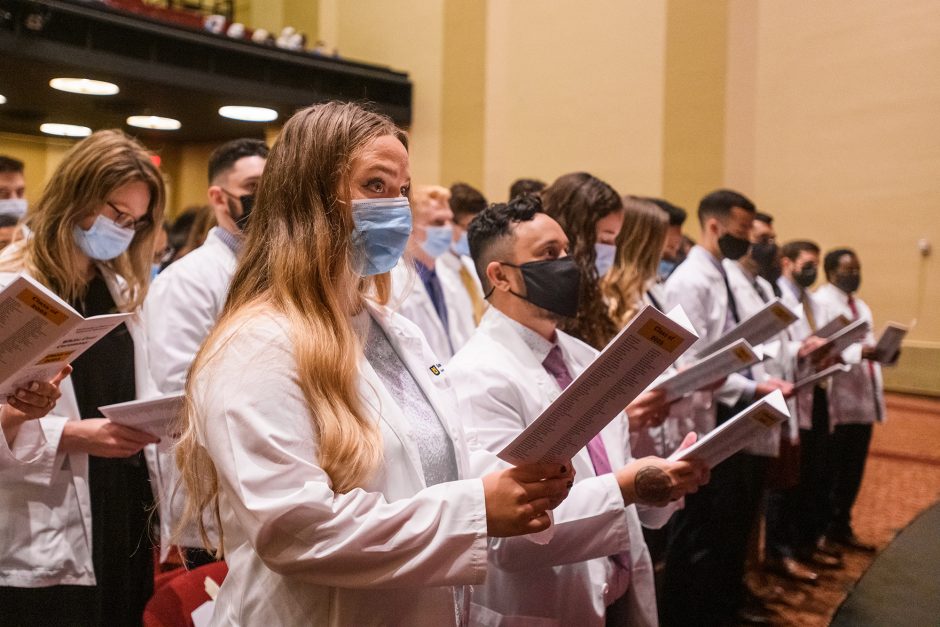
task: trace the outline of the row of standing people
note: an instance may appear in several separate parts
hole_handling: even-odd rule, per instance
[[[657,622],[650,563],[638,521],[661,526],[672,512],[635,477],[639,469],[656,468],[673,488],[664,501],[694,489],[703,479],[701,469],[669,467],[660,461],[631,462],[630,441],[645,452],[665,455],[678,445],[683,425],[707,425],[711,406],[708,392],[671,407],[647,393],[573,461],[578,485],[556,511],[552,542],[490,538],[491,491],[467,483],[465,512],[485,510],[487,519],[463,532],[479,539],[459,541],[441,520],[417,528],[401,518],[439,510],[464,493],[449,482],[497,468],[492,457],[461,453],[465,448],[497,450],[533,419],[644,301],[663,306],[679,299],[655,283],[655,269],[676,220],[640,199],[622,200],[609,186],[584,173],[561,178],[539,197],[491,207],[459,185],[448,207],[445,190],[415,190],[414,235],[409,218],[390,200],[407,193],[407,155],[389,124],[355,108],[334,106],[306,112],[283,137],[270,188],[253,220],[265,225],[242,235],[268,155],[261,142],[237,141],[217,151],[210,166],[209,196],[219,223],[202,247],[165,270],[150,289],[141,316],[145,339],[108,350],[83,369],[132,372],[161,392],[181,391],[200,345],[212,334],[192,374],[180,462],[196,522],[175,541],[190,548],[190,561],[207,560],[198,523],[217,542],[226,531],[225,551],[235,572],[225,590],[218,619],[238,623],[267,616],[289,622],[303,616],[383,622],[359,593],[336,597],[336,588],[481,583],[454,615],[486,624],[514,614],[583,625],[632,615],[631,625]],[[71,499],[57,513],[87,535],[48,541],[48,527],[21,541],[69,557],[82,550],[120,556],[147,554],[130,546],[146,537],[147,520],[136,520],[120,534],[98,535],[108,515],[81,506],[83,475],[43,418],[47,463]],[[377,126],[353,147],[375,158],[346,161],[364,180],[326,183],[326,189],[304,189],[287,169],[317,174],[338,163],[302,154],[302,141],[329,139],[326,122],[353,119]],[[282,362],[356,368],[379,397],[359,392],[360,402],[377,401],[384,462],[376,460],[375,441],[347,387],[338,402],[315,376],[299,382],[281,367]],[[392,274],[390,306],[417,324],[411,327],[391,311],[369,306],[345,328],[335,318],[336,281],[349,282],[349,255],[364,257],[351,276]],[[112,197],[132,175],[107,188],[99,213],[137,229],[131,244],[145,249],[163,190],[151,188],[150,199]],[[170,455],[150,450],[149,467],[160,503],[161,541],[165,549],[187,498]],[[149,592],[139,563],[119,586],[98,575],[98,598],[128,609],[120,619],[98,601],[96,622],[132,624]],[[728,211],[704,211],[702,247],[719,260],[735,208],[754,213],[736,197]],[[389,610],[430,625],[448,604],[418,595],[380,595]],[[101,498],[133,511],[149,499],[121,485],[98,489]],[[380,279],[344,293],[357,303],[381,301],[389,286]],[[394,530],[402,537],[374,560],[352,556]],[[73,581],[60,570],[41,582],[4,582],[4,588],[67,587]],[[111,445],[142,449],[148,442],[138,434],[110,433]],[[110,570],[106,562],[80,554],[70,562],[85,573]],[[738,384],[751,399],[773,385],[786,389],[784,379]],[[323,309],[312,316],[323,328],[290,317],[296,303]],[[141,287],[119,282],[120,306],[133,308]],[[337,428],[357,418],[362,442],[349,442]],[[95,416],[102,399],[91,389],[92,401],[67,416]],[[119,261],[101,259],[88,274],[92,285]],[[332,353],[319,346],[296,347],[329,329]],[[347,208],[335,195],[345,182],[353,199],[374,200]],[[126,401],[144,391],[101,382]],[[702,579],[663,605],[681,607]],[[264,610],[261,596],[283,600],[288,609]],[[147,468],[138,454],[137,465],[121,462],[121,476]],[[337,450],[366,467],[337,467]],[[307,585],[323,592],[298,603],[294,596]],[[355,346],[363,347],[337,366],[337,350]],[[118,453],[99,444],[75,457]],[[351,228],[358,249],[332,235]],[[325,498],[338,508],[331,519],[316,505]],[[720,617],[722,610],[700,606],[695,617]],[[397,467],[402,456],[420,471],[415,477]],[[11,596],[20,610],[43,599]],[[312,295],[298,295],[296,281],[305,275]],[[399,262],[394,250],[408,246],[413,262]],[[329,493],[304,494],[301,485],[324,485]],[[218,517],[204,516],[207,506],[221,496]],[[272,417],[289,415],[295,420],[275,429]],[[316,219],[287,206],[286,199],[302,204]],[[128,351],[134,357],[117,365],[107,359]],[[376,480],[367,453],[385,470]],[[421,550],[411,545],[418,536],[430,541]],[[466,430],[475,445],[467,448],[459,434]],[[538,579],[546,588],[522,595]],[[433,489],[442,482],[454,496]],[[44,502],[38,490],[26,500]],[[453,443],[441,446],[442,429]],[[298,415],[315,416],[295,425]],[[683,511],[694,511],[694,496]]]

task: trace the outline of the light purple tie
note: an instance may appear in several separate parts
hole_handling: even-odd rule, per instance
[[[562,390],[568,387],[573,380],[565,363],[559,346],[555,345],[541,364],[555,379]],[[597,434],[588,444],[586,448],[597,476],[613,472],[612,466],[604,444],[600,434]],[[629,550],[610,556],[610,558],[615,564],[629,573],[632,561]]]

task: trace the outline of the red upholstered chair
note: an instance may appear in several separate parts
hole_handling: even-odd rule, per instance
[[[193,627],[191,613],[210,598],[204,589],[206,576],[221,585],[228,571],[226,562],[215,562],[187,571],[180,569],[182,573],[166,582],[157,589],[145,608],[143,619],[143,627]]]

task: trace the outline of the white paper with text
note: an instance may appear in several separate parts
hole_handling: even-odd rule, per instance
[[[902,341],[913,326],[913,322],[909,327],[895,322],[889,322],[876,343],[874,350],[875,354],[873,360],[883,364],[889,364],[893,363],[901,347]]]
[[[806,357],[812,360],[817,354],[830,355],[839,355],[847,348],[853,344],[863,341],[870,329],[869,323],[864,320],[860,319],[852,322],[826,339],[827,341],[809,353]]]
[[[684,311],[679,306],[665,314],[648,305],[610,342],[598,356],[532,423],[498,454],[499,458],[514,464],[541,462],[564,462],[570,459],[582,448],[697,340],[697,336]]]
[[[815,384],[834,375],[845,373],[851,371],[851,366],[846,364],[835,364],[819,372],[801,379],[793,384],[793,388],[794,392]]]
[[[668,459],[675,461],[691,458],[699,459],[712,468],[741,450],[764,435],[767,430],[774,428],[789,418],[789,412],[781,390],[776,390],[770,394],[760,399],[701,438],[688,448],[675,451]]]
[[[698,352],[701,355],[709,355],[741,339],[746,340],[751,346],[758,346],[781,332],[799,319],[798,315],[788,308],[780,299],[776,298],[768,303],[765,307],[740,323],[717,340]]]
[[[763,357],[762,351],[758,348],[754,348],[745,339],[739,339],[733,343],[704,358],[658,383],[654,389],[662,389],[666,391],[667,402],[672,402],[690,393],[710,386],[719,382],[731,374],[760,362]]]
[[[168,428],[178,416],[183,406],[183,394],[177,393],[146,400],[139,400],[99,407],[103,416],[116,423],[149,433],[162,439],[168,439],[169,433]]]
[[[132,314],[114,314],[85,318],[49,290],[31,278],[21,275],[0,292],[0,398],[5,398],[30,382],[51,380],[64,366],[70,363],[101,338],[122,322],[130,318]]]

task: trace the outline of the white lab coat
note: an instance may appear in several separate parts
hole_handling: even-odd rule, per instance
[[[791,310],[799,315],[799,319],[785,330],[789,339],[789,346],[794,381],[798,381],[814,373],[814,368],[808,360],[802,361],[798,359],[798,352],[802,342],[813,334],[812,330],[806,317],[801,298],[803,291],[794,281],[782,276],[776,281],[781,291],[781,299]],[[798,429],[808,430],[812,428],[812,405],[815,386],[808,386],[797,392],[788,402],[791,416],[795,416]],[[812,310],[816,328],[820,328],[836,317],[832,311],[807,290],[806,296]],[[832,401],[830,396],[829,400],[830,418],[832,411]],[[791,438],[799,437],[797,432],[791,432]],[[826,386],[831,379],[827,379]]]
[[[881,366],[877,362],[861,359],[862,344],[871,346],[875,344],[874,332],[870,329],[863,343],[852,345],[841,354],[844,362],[851,365],[851,371],[832,378],[829,392],[833,424],[870,424],[883,421],[886,415]],[[834,285],[827,283],[818,288],[813,294],[814,298],[828,308],[833,316],[843,315],[851,321],[856,318],[848,304],[848,295]],[[854,299],[859,318],[866,320],[873,329],[874,322],[871,310],[865,302],[855,296]]]
[[[382,433],[384,461],[367,485],[339,495],[331,490],[330,478],[317,463],[317,439],[303,394],[296,381],[293,346],[284,317],[274,313],[257,313],[215,341],[216,356],[193,376],[193,401],[198,411],[197,436],[214,461],[220,483],[220,506],[228,572],[217,599],[211,625],[446,625],[455,624],[455,587],[482,582],[486,572],[486,514],[482,480],[462,480],[426,487],[418,450],[407,419],[367,360],[360,359],[359,393],[366,416],[376,422]],[[369,306],[369,312],[382,327],[452,437],[461,476],[466,476],[468,453],[457,418],[456,401],[445,377],[430,370],[437,362],[417,327],[384,308]]]
[[[0,586],[32,588],[59,585],[95,585],[92,557],[92,524],[88,478],[88,456],[84,453],[62,453],[57,449],[66,422],[81,419],[71,378],[67,377],[60,384],[61,397],[48,416],[24,423],[11,449],[17,458],[30,461],[0,468],[0,526],[4,531],[0,536]],[[134,343],[135,381],[138,392],[145,394],[154,390],[147,367],[145,332],[138,316],[128,319],[127,326]],[[113,297],[119,304],[122,299],[122,281],[105,268],[101,268]],[[0,274],[0,289],[9,283],[18,275],[5,272]],[[149,462],[153,459],[153,445],[144,450]]]
[[[679,360],[679,364],[687,364],[706,356],[698,353],[704,348],[724,335],[727,313],[729,305],[727,289],[716,259],[701,246],[696,245],[689,252],[688,256],[673,272],[666,281],[664,290],[666,311],[681,304],[699,336],[698,340]],[[715,399],[729,406],[733,406],[742,399],[753,398],[755,383],[742,375],[735,373],[728,376],[725,383],[714,395]],[[711,406],[710,413],[700,413],[708,422],[695,426],[699,434],[706,433],[715,427],[715,405]]]
[[[214,227],[203,245],[167,267],[154,281],[143,306],[143,319],[147,329],[151,373],[160,394],[180,393],[184,390],[189,369],[200,347],[221,314],[237,264],[236,255],[217,234],[218,227]],[[174,539],[173,534],[185,506],[186,493],[182,486],[171,447],[160,446],[151,468],[160,520],[161,559],[165,560],[172,543],[187,547],[203,547],[202,539],[195,525],[190,525]],[[215,521],[207,517],[205,522],[211,540],[216,537]]]
[[[604,625],[605,608],[627,591],[632,625],[655,625],[657,620],[652,565],[635,505],[625,507],[617,482],[611,473],[597,477],[585,448],[573,459],[577,483],[564,503],[554,511],[554,534],[548,544],[540,545],[523,538],[490,540],[490,572],[484,585],[474,589],[472,625]],[[462,414],[469,438],[492,452],[498,452],[534,420],[561,391],[505,315],[491,308],[484,316],[476,333],[447,366],[462,406],[467,409]],[[613,469],[620,468],[630,456],[627,420],[623,413],[601,432]],[[573,377],[585,369],[598,354],[593,348],[559,331],[558,342]],[[607,556],[629,549],[632,561],[632,579],[629,584]],[[663,526],[673,510],[653,508],[639,513],[650,526]]]
[[[438,356],[438,361],[445,364],[460,347],[468,340],[474,329],[473,311],[463,285],[456,274],[440,270],[440,260],[435,264],[437,275],[441,285],[448,317],[448,329],[446,329],[437,313],[424,285],[413,266],[413,262],[404,257],[391,271],[392,291],[391,308],[415,324],[423,333],[434,354]]]
[[[724,259],[722,263],[727,275],[742,320],[755,314],[764,308],[768,302],[775,298],[772,285],[760,276],[753,277],[768,299],[766,303],[758,294],[747,271],[736,261]],[[790,344],[784,332],[767,341],[764,346],[772,356],[750,368],[755,381],[764,381],[771,377],[785,379],[792,369],[793,357],[790,353]],[[760,438],[748,446],[744,450],[750,454],[775,457],[779,454],[781,428],[777,426],[761,434]]]

